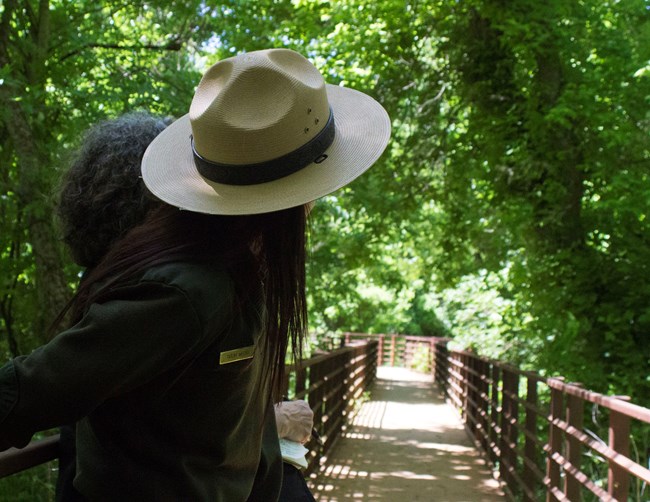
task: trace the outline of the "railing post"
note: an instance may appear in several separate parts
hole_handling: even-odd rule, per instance
[[[620,454],[629,457],[630,427],[630,417],[618,412],[614,410],[610,410],[609,429],[609,447]],[[626,501],[628,497],[629,481],[629,473],[614,463],[610,461],[608,471],[608,493],[616,500]],[[628,401],[631,399],[627,396],[616,396],[617,399]]]
[[[432,371],[433,377],[433,382],[438,384],[440,387],[441,371],[442,368],[441,363],[441,354],[439,348],[439,341],[432,341],[433,359],[433,367]]]
[[[480,435],[479,440],[484,453],[487,455],[490,450],[489,443],[489,423],[490,401],[489,374],[490,365],[487,359],[482,358],[478,360],[478,369],[479,373],[478,380],[479,392],[478,390],[479,408],[478,420],[479,426],[479,431]]]
[[[359,377],[361,380],[361,385],[365,391],[365,386],[367,379],[367,367],[366,362],[367,352],[364,347],[364,350],[359,350],[360,361],[359,359],[360,373]]]
[[[477,379],[475,374],[477,370],[477,358],[471,354],[467,354],[467,360],[468,364],[467,369],[468,380],[467,384],[468,392],[467,403],[468,413],[468,421],[469,429],[474,437],[477,438],[478,423],[477,422],[477,405],[479,392],[477,390]]]
[[[377,357],[378,343],[373,343],[372,346],[370,363],[371,365],[371,371],[368,383],[366,384],[368,389],[373,383],[376,379],[377,371]]]
[[[396,338],[397,338],[395,334],[394,334],[392,335],[391,336],[391,345],[390,362],[390,366],[393,367],[395,366],[396,346]]]
[[[451,355],[454,364],[450,366],[450,383],[454,384],[450,386],[450,393],[455,395],[457,404],[464,413],[463,391],[464,392],[462,379],[463,365],[462,357],[458,352],[453,352]]]
[[[482,383],[483,401],[484,415],[482,416],[484,450],[488,455],[490,450],[490,441],[489,437],[490,427],[491,398],[490,393],[490,386],[491,362],[487,359],[483,359],[482,376]]]
[[[584,402],[581,398],[573,395],[567,395],[566,406],[566,422],[571,426],[581,431],[583,426]],[[565,447],[566,449],[566,457],[573,467],[580,469],[582,450],[582,445],[579,439],[567,434]],[[565,473],[565,481],[564,492],[569,500],[579,502],[581,499],[581,483],[569,473]],[[580,387],[582,385],[578,383],[572,383],[571,385]]]
[[[535,411],[538,405],[538,393],[537,380],[529,375],[527,378],[526,402],[527,404],[525,420],[525,429],[527,432],[525,442],[524,453],[523,481],[526,488],[524,501],[529,502],[533,502],[537,499],[530,495],[535,493],[535,474],[533,468],[530,464],[538,466],[538,455],[536,445],[533,438],[538,436],[536,412]]]
[[[404,346],[401,359],[403,366],[407,368],[411,367],[412,355],[412,351],[413,347],[410,341],[407,337],[404,342]]]
[[[377,365],[379,366],[383,366],[384,352],[384,341],[385,335],[381,334],[380,336],[379,334],[379,343],[377,361]]]
[[[560,465],[552,458],[555,453],[561,454],[562,444],[562,432],[560,428],[553,424],[554,419],[562,419],[563,403],[563,393],[560,389],[551,388],[549,423],[549,447],[547,461],[547,476],[549,483],[547,493],[547,502],[552,502],[558,499],[553,495],[553,489],[559,489],[561,480]]]
[[[501,453],[500,474],[514,495],[518,492],[514,477],[511,472],[515,470],[517,466],[516,461],[517,456],[515,448],[517,440],[518,404],[515,397],[518,395],[518,375],[503,367],[502,392],[502,398],[501,433],[500,449]]]
[[[439,388],[441,384],[440,378],[441,380],[441,371],[442,367],[440,362],[441,354],[439,348],[439,341],[433,341],[432,349],[433,351],[433,367],[432,371],[433,377],[433,382],[437,384]]]
[[[468,359],[467,355],[463,352],[460,356],[460,372],[459,384],[461,391],[462,417],[466,425],[468,421],[468,403],[469,393],[467,363],[468,365]]]
[[[323,387],[321,386],[309,392],[307,400],[314,413],[314,424],[322,425],[322,420],[324,409],[322,398],[323,392]],[[322,371],[322,362],[318,362],[309,366],[309,386],[311,387],[315,382],[319,382],[321,374],[325,374]],[[317,430],[322,436],[325,432],[321,426]]]
[[[477,438],[484,452],[488,452],[489,448],[487,435],[488,429],[487,415],[489,411],[489,388],[487,385],[487,376],[488,362],[482,358],[476,358],[476,368],[478,375],[476,376],[477,390],[476,394],[478,403],[477,406]]]
[[[508,373],[506,369],[502,367],[502,380],[501,403],[501,413],[499,427],[500,425],[501,433],[499,444],[500,455],[501,457],[499,464],[500,477],[510,489],[510,479],[508,473],[507,449],[508,450],[507,440],[509,429],[508,425],[507,412],[510,406],[509,398],[506,392],[507,388]]]
[[[436,366],[437,380],[443,391],[446,396],[449,396],[449,380],[450,376],[449,369],[449,353],[447,345],[447,342],[440,342],[436,344]]]
[[[306,368],[302,366],[302,362],[299,362],[294,366],[295,370],[295,379],[294,384],[295,382],[294,394],[294,398],[305,391],[306,387]]]
[[[497,364],[493,364],[491,374],[491,390],[490,397],[491,401],[490,414],[490,427],[489,438],[491,446],[489,450],[489,455],[493,465],[495,465],[498,460],[498,456],[496,455],[494,446],[496,446],[498,442],[498,436],[497,427],[499,415],[499,409],[500,397],[499,393],[500,375],[500,368]]]

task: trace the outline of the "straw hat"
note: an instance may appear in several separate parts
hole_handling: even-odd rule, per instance
[[[299,53],[285,49],[271,49],[247,53],[218,62],[205,73],[196,91],[189,112],[165,129],[149,146],[142,161],[142,173],[145,184],[154,195],[167,203],[190,211],[215,214],[251,214],[268,212],[304,204],[332,192],[357,178],[377,160],[385,148],[390,136],[390,120],[384,108],[370,97],[352,89],[326,84],[317,69]]]

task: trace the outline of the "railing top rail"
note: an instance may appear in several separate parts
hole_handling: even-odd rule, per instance
[[[8,476],[24,470],[31,467],[57,458],[59,454],[59,434],[39,440],[30,442],[27,446],[21,449],[11,448],[0,453],[0,478]]]
[[[352,337],[356,337],[370,339],[374,338],[389,337],[393,336],[407,340],[419,341],[428,342],[434,341],[435,342],[450,341],[452,339],[445,337],[432,336],[410,335],[406,335],[397,333],[375,334],[371,334],[356,332],[345,332],[341,334],[344,336],[348,335]]]
[[[286,366],[285,373],[297,369],[304,369],[323,361],[339,356],[348,352],[356,350],[359,347],[367,345],[379,344],[376,340],[370,340],[365,342],[361,341],[356,342],[345,347],[338,348],[323,354],[318,354],[306,359],[305,359],[298,363],[294,363]]]
[[[520,376],[523,376],[531,380],[539,382],[546,382],[547,377],[544,377],[533,371],[520,369],[508,363],[489,358],[475,354],[474,352],[461,350],[454,350],[449,353],[463,355],[490,364],[501,369]]]
[[[603,395],[595,392],[590,391],[572,384],[563,382],[560,378],[549,378],[545,381],[549,387],[580,398],[585,401],[600,405],[611,410],[618,412],[643,422],[650,423],[650,409],[628,402],[616,397]]]

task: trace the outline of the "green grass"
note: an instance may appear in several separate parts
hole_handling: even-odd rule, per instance
[[[58,461],[53,461],[4,478],[0,479],[0,500],[4,502],[50,502],[54,501],[55,486],[58,473]]]

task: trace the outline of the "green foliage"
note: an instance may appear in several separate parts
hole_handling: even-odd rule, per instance
[[[431,371],[430,363],[431,359],[430,352],[430,347],[426,345],[422,344],[418,344],[415,349],[414,353],[409,365],[409,368],[422,373],[430,373]]]
[[[50,502],[54,500],[54,488],[56,483],[57,471],[57,462],[53,461],[22,472],[6,478],[0,479],[0,499],[12,502]]]
[[[21,155],[8,134],[2,142],[2,214],[3,330],[16,342],[10,352],[23,352],[39,341],[32,322],[39,300],[37,247],[33,240],[34,214],[49,214],[49,198],[35,195],[28,201],[12,188],[46,173],[42,186],[29,193],[49,193],[66,153],[89,122],[141,107],[176,116],[185,112],[201,69],[214,60],[242,51],[275,46],[289,46],[309,55],[333,83],[342,83],[373,95],[385,105],[393,120],[393,140],[382,160],[354,184],[319,202],[313,213],[309,290],[313,330],[325,333],[345,330],[457,336],[458,345],[578,380],[590,378],[597,389],[644,395],[649,353],[644,338],[650,328],[648,252],[648,123],[650,36],[647,3],[640,0],[614,4],[592,0],[579,3],[475,0],[460,3],[345,0],[330,3],[306,1],[225,2],[214,6],[166,1],[131,4],[68,2],[50,2],[47,33],[43,33],[28,9],[3,10],[7,43],[1,68],[3,95],[25,113],[42,166],[37,174],[20,169]],[[593,381],[593,367],[606,368],[607,381]],[[75,283],[77,270],[66,265],[65,285]],[[3,108],[3,131],[13,128],[12,116]]]
[[[515,351],[513,360],[523,358],[548,371],[560,373],[602,391],[632,392],[636,397],[647,396],[649,351],[644,339],[647,333],[648,272],[648,187],[647,113],[638,106],[649,99],[650,87],[634,76],[647,60],[648,14],[645,2],[632,2],[616,7],[603,2],[559,3],[515,2],[505,6],[501,2],[481,1],[450,5],[445,30],[449,60],[445,70],[464,109],[467,126],[451,149],[446,149],[443,184],[454,200],[442,199],[443,211],[452,215],[460,204],[466,213],[463,221],[450,220],[446,229],[450,235],[462,236],[462,246],[475,255],[467,272],[510,270],[499,286],[489,288],[511,300],[520,319],[527,319],[525,331],[514,326],[515,337],[531,347]],[[505,342],[510,335],[498,337]]]

